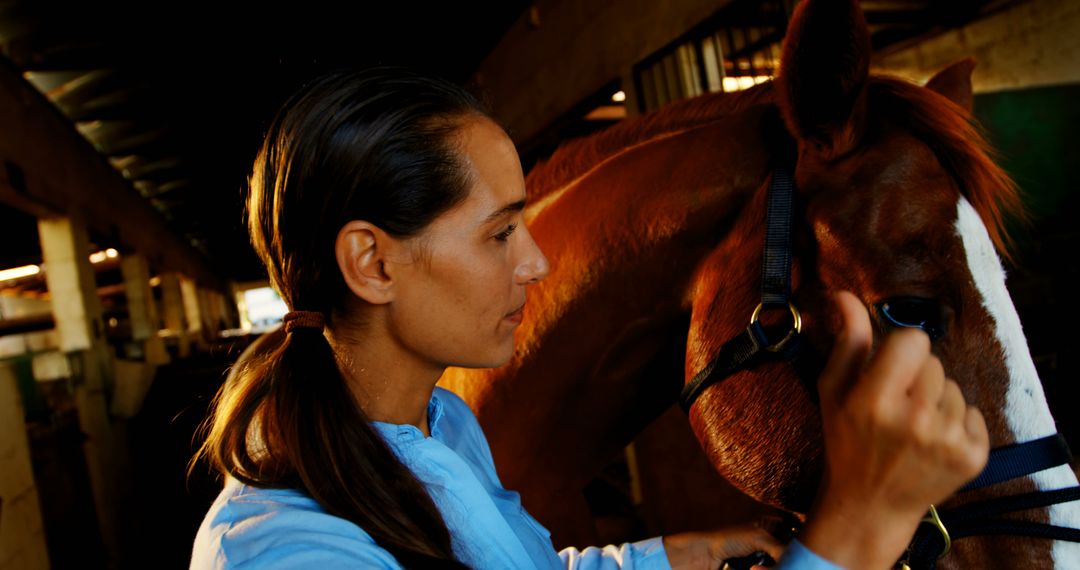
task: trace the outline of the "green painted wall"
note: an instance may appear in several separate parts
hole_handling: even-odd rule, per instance
[[[1080,306],[1076,289],[1080,281],[1080,191],[1078,187],[1080,163],[1080,84],[978,95],[975,99],[975,114],[993,144],[1000,152],[998,163],[1005,168],[1024,191],[1024,201],[1031,215],[1031,225],[1013,224],[1012,233],[1017,243],[1015,266],[1008,268],[1008,285],[1024,326],[1028,341],[1060,430],[1075,448],[1080,447],[1080,414],[1075,413],[1076,404],[1080,401],[1080,364],[1075,347],[1080,343]]]
[[[980,95],[975,98],[975,115],[986,130],[992,143],[1001,153],[998,163],[1007,170],[1026,192],[1026,202],[1038,223],[1061,220],[1069,205],[1077,213],[1076,169],[1080,166],[1080,91],[1080,85],[1069,85]]]

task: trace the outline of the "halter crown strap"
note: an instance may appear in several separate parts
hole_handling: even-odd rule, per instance
[[[772,172],[769,188],[763,254],[761,292],[761,304],[755,316],[763,309],[788,308],[791,294],[791,235],[794,185],[789,170],[777,166]],[[740,334],[723,345],[717,355],[683,387],[679,400],[681,408],[688,413],[695,400],[710,386],[741,370],[749,368],[764,360],[787,360],[797,364],[800,344],[796,324],[789,335],[778,342],[772,341],[757,318],[753,318],[751,324]],[[790,307],[797,324],[799,318],[797,310]]]
[[[787,307],[791,294],[791,233],[794,185],[790,173],[785,169],[779,167],[773,170],[769,190],[762,267],[762,305],[766,308]]]

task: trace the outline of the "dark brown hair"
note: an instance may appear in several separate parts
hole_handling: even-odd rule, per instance
[[[412,236],[466,197],[469,176],[459,154],[457,132],[468,117],[486,115],[479,102],[455,84],[400,69],[384,68],[364,71],[337,71],[312,81],[287,101],[269,128],[249,181],[248,226],[253,246],[267,268],[270,281],[290,309],[321,312],[330,328],[344,313],[349,294],[335,259],[334,246],[338,230],[350,220],[364,219],[397,236]],[[307,493],[330,514],[355,522],[405,567],[465,567],[454,558],[448,527],[424,486],[388,447],[354,399],[337,364],[334,351],[321,330],[307,328],[284,335],[264,353],[240,362],[219,394],[206,441],[200,452],[216,469],[252,486],[296,488]]]

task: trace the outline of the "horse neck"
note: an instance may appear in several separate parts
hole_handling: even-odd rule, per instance
[[[518,331],[517,354],[508,366],[492,371],[456,372],[443,383],[464,395],[485,425],[499,426],[487,432],[497,459],[508,459],[499,469],[509,474],[529,463],[521,451],[538,456],[531,469],[542,472],[539,462],[552,463],[535,440],[542,433],[562,457],[582,458],[584,472],[607,451],[622,448],[650,421],[675,402],[683,380],[684,347],[667,344],[681,336],[684,343],[689,311],[688,288],[697,263],[727,234],[740,211],[766,176],[768,154],[760,138],[768,109],[756,107],[725,118],[639,142],[606,159],[572,183],[547,195],[540,206],[527,212],[532,234],[552,262],[552,274],[530,291],[525,322]],[[677,351],[668,369],[666,360]]]
[[[1056,433],[1056,427],[1044,394],[1043,388],[1023,334],[1019,317],[1006,289],[1003,269],[982,221],[972,206],[963,197],[959,202],[956,229],[963,242],[969,270],[981,298],[982,305],[994,321],[994,335],[1002,350],[1009,378],[1005,396],[1004,411],[1000,421],[1005,425],[991,426],[991,433],[1003,433],[1005,441],[993,443],[1021,443]],[[1037,473],[1027,478],[1027,485],[1043,491],[1077,485],[1076,475],[1067,464]],[[1051,506],[1047,511],[1047,519],[1052,524],[1080,529],[1080,503],[1072,502]],[[1080,561],[1080,544],[1059,541],[1054,543],[1052,555],[1057,567],[1067,567]]]

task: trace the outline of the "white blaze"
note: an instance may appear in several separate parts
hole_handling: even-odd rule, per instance
[[[1020,320],[1005,285],[1005,274],[985,226],[975,209],[964,197],[959,200],[956,229],[963,242],[969,271],[981,296],[983,305],[995,322],[995,335],[1003,351],[1009,379],[1006,395],[1005,412],[1007,422],[1017,442],[1024,442],[1053,434],[1057,431],[1023,333]],[[1050,490],[1077,485],[1077,479],[1069,466],[1065,465],[1033,474],[1031,478],[1040,490]],[[1049,513],[1051,524],[1080,529],[1080,501],[1050,506]],[[1056,568],[1080,568],[1080,544],[1058,541],[1054,543],[1053,555]]]

